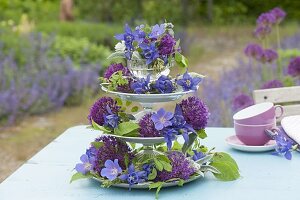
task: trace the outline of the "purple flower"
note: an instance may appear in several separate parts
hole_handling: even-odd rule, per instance
[[[280,23],[285,17],[286,15],[285,11],[280,8],[277,7],[273,9],[269,12],[275,17],[276,21],[276,23]]]
[[[159,171],[158,171],[156,180],[157,179],[159,181],[166,181],[175,178],[179,178],[185,180],[189,179],[191,175],[192,175],[195,173],[196,169],[191,165],[189,160],[180,152],[176,151],[172,151],[168,156],[169,160],[170,159],[172,167],[172,171],[171,172],[165,171],[167,170]]]
[[[273,25],[274,23],[275,25],[276,20],[275,16],[271,13],[262,13],[258,18],[256,22],[257,22],[258,25],[269,26]]]
[[[156,39],[162,35],[165,31],[165,25],[163,24],[159,25],[157,24],[153,26],[150,35],[149,33],[149,38],[152,39]]]
[[[119,178],[124,181],[127,181],[129,185],[129,189],[131,189],[130,187],[135,184],[136,184],[140,183],[145,182],[146,172],[144,171],[135,171],[135,168],[133,164],[129,165],[128,169],[128,173],[124,174],[122,174]]]
[[[109,106],[107,104],[107,110],[108,114],[104,115],[104,126],[106,126],[110,128],[115,128],[117,127],[119,123],[119,119],[118,115],[117,115],[113,113],[112,112]]]
[[[153,164],[145,164],[142,166],[143,170],[144,172],[145,170],[145,179],[148,179],[148,175],[152,172],[153,166]]]
[[[108,136],[101,136],[94,141],[98,142],[102,142],[104,144],[99,148],[98,148],[95,154],[95,158],[97,162],[95,162],[94,171],[96,171],[100,176],[101,172],[101,171],[104,166],[106,161],[109,160],[113,160],[117,159],[119,164],[122,169],[126,169],[125,160],[125,156],[129,156],[128,157],[130,161],[133,157],[131,150],[128,145],[124,142],[114,137]]]
[[[149,44],[143,43],[140,44],[140,48],[142,49],[142,54],[146,60],[146,64],[148,65],[150,64],[159,57],[159,54],[154,42],[153,42]]]
[[[117,102],[110,97],[102,97],[96,101],[90,109],[90,113],[88,117],[90,124],[92,124],[92,120],[101,126],[103,126],[105,121],[104,116],[108,115],[110,114],[107,109],[109,106],[111,113],[116,114],[120,111],[120,107],[118,105],[117,107]]]
[[[111,181],[116,179],[118,175],[119,174],[123,171],[122,170],[120,166],[119,167],[118,159],[113,160],[115,161],[110,160],[106,160],[104,166],[105,164],[105,169],[104,167],[101,171],[101,175],[102,177],[106,177]]]
[[[205,157],[206,156],[203,152],[199,151],[201,152],[197,152],[196,150],[193,150],[194,154],[192,157],[193,160],[196,161],[200,159]]]
[[[117,64],[112,64],[108,67],[104,73],[104,78],[109,79],[114,73],[118,71],[122,71],[122,74],[125,76],[130,76],[131,73],[130,72],[128,68],[123,66],[123,64],[121,63],[115,63]]]
[[[142,30],[144,27],[144,25],[140,25],[139,27],[138,25],[135,29],[135,34],[134,32],[135,36],[135,40],[138,41],[139,44],[143,42],[144,42],[146,35],[144,31]]]
[[[294,77],[299,76],[300,76],[300,56],[296,57],[291,59],[289,64],[288,67],[288,73],[289,75]]]
[[[187,70],[183,75],[183,78],[178,80],[177,83],[178,85],[183,86],[181,87],[185,90],[184,91],[194,90],[198,90],[197,89],[198,84],[202,81],[202,78],[198,77],[194,77],[194,78],[188,74]]]
[[[161,39],[160,43],[158,47],[159,53],[161,55],[169,55],[173,54],[175,50],[174,48],[176,44],[176,42],[174,38],[169,34],[165,34],[167,35],[164,35]]]
[[[156,81],[153,87],[159,91],[161,93],[172,93],[175,89],[175,88],[171,80],[171,79],[164,75],[161,75]]]
[[[274,153],[271,154],[276,155],[284,155],[286,159],[290,160],[292,159],[292,155],[291,152],[293,148],[293,143],[282,135],[283,134],[278,134],[275,138],[277,146]]]
[[[90,158],[85,154],[83,154],[80,158],[80,160],[83,162],[81,163],[76,164],[75,168],[77,172],[84,174],[84,175],[89,172],[93,169],[93,166],[95,162],[94,158]]]
[[[134,92],[132,88],[131,87],[132,82],[133,84],[133,79],[129,77],[124,78],[127,79],[128,83],[127,84],[119,85],[117,86],[116,90],[120,92],[127,93],[132,93]]]
[[[247,95],[242,93],[242,94],[239,95],[234,98],[233,103],[233,109],[235,112],[243,109],[252,105],[254,105],[254,101],[253,98]]]
[[[262,54],[259,60],[263,63],[267,63],[266,62],[270,63],[277,59],[278,57],[278,56],[277,52],[271,49],[265,49]]]
[[[128,25],[127,23],[124,28],[125,30],[125,32],[121,34],[116,35],[115,38],[118,40],[124,40],[125,42],[126,49],[125,50],[125,55],[127,59],[131,59],[132,51],[134,51],[133,42],[135,39],[135,33],[133,33],[131,29]]]
[[[283,87],[283,83],[279,80],[276,79],[272,80],[266,82],[262,85],[261,89],[264,89],[277,88]]]
[[[154,123],[151,118],[152,114],[153,113],[148,113],[142,117],[139,122],[139,126],[140,126],[139,132],[141,137],[157,137],[161,136],[160,132],[159,131],[155,129],[155,127]]]
[[[263,52],[263,48],[260,45],[251,43],[249,44],[248,44],[244,50],[245,55],[251,58],[251,57],[255,59],[259,59],[261,56]]]
[[[149,74],[145,80],[144,78],[138,79],[136,80],[131,83],[131,88],[135,93],[140,94],[145,93],[149,91],[150,91],[151,87],[150,89],[150,76]]]
[[[257,26],[257,27],[254,32],[254,36],[258,38],[263,38],[270,34],[272,30],[270,26],[264,26],[261,25]]]
[[[175,129],[171,128],[165,128],[164,130],[163,128],[163,133],[164,139],[167,145],[168,150],[170,150],[172,146],[172,140],[173,142],[176,138],[177,132]]]
[[[207,124],[208,119],[210,114],[208,108],[202,100],[196,97],[192,96],[193,97],[188,97],[188,99],[182,100],[180,104],[179,104],[182,110],[183,115],[187,123],[195,130],[200,130],[205,128]]]
[[[170,120],[172,119],[173,115],[173,113],[165,111],[163,108],[160,108],[157,112],[156,114],[152,114],[151,118],[153,122],[155,125],[155,129],[157,130],[161,130],[165,127],[171,126],[172,124]]]

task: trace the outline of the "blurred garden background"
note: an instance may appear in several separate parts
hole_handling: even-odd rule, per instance
[[[0,182],[34,154],[69,127],[86,123],[90,105],[101,95],[98,78],[110,63],[105,59],[113,51],[116,41],[113,35],[123,32],[123,27],[126,22],[133,27],[143,23],[152,25],[166,21],[173,22],[177,38],[181,38],[181,47],[189,62],[189,69],[207,76],[198,94],[208,104],[211,114],[209,126],[232,126],[231,116],[239,109],[254,102],[251,95],[253,89],[299,85],[300,60],[292,73],[289,69],[292,60],[300,54],[300,34],[299,30],[300,8],[300,1],[288,0],[272,0],[266,1],[254,0],[109,0],[0,0],[0,165]],[[270,25],[270,29],[260,32],[257,17],[278,6],[286,12],[286,16]],[[248,44],[260,44],[264,50],[273,50],[277,56],[266,54],[263,60],[257,59]]]

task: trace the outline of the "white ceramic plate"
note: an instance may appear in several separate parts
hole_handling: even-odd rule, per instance
[[[294,115],[296,116],[292,116],[284,117],[281,121],[281,125],[284,130],[288,136],[298,143],[299,145],[300,143],[300,115]]]
[[[146,182],[145,183],[141,183],[137,184],[131,186],[131,188],[136,189],[148,189],[150,184],[152,183]],[[178,186],[178,181],[173,181],[175,182],[169,182],[164,184],[162,187],[169,187]],[[121,184],[115,184],[111,186],[122,188],[129,188],[129,184],[123,183],[119,183]],[[185,181],[184,180],[184,184],[191,182],[200,178],[204,176],[201,175],[197,175],[199,176],[196,176],[192,178]],[[94,179],[100,182],[102,182],[99,179],[95,178],[92,179]]]
[[[274,140],[270,140],[269,142],[264,145],[260,146],[252,146],[246,145],[239,140],[236,135],[233,135],[226,138],[226,143],[231,147],[238,150],[248,152],[262,152],[274,150],[276,146],[276,142]]]

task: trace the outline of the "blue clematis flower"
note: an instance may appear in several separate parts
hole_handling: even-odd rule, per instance
[[[117,115],[113,113],[112,112],[109,106],[108,107],[108,104],[106,108],[109,114],[110,115],[104,115],[104,125],[111,128],[115,128],[117,127],[119,123],[119,119],[118,115]]]
[[[165,111],[163,108],[161,108],[156,112],[158,113],[152,114],[151,119],[153,122],[155,126],[155,129],[158,130],[162,130],[164,128],[172,125],[171,119],[173,118],[173,113]]]
[[[165,31],[165,25],[163,24],[159,25],[157,24],[153,26],[150,35],[149,33],[149,38],[154,39],[156,39],[162,35]]]
[[[156,81],[153,87],[159,91],[161,93],[172,93],[175,89],[175,88],[171,80],[171,79],[164,75],[161,75]]]
[[[118,34],[114,37],[118,40],[123,40],[125,43],[126,48],[125,49],[125,56],[127,59],[131,59],[132,53],[134,51],[133,42],[135,39],[135,33],[133,32],[132,31],[128,24],[127,25],[126,23],[124,28],[125,32],[121,34]]]
[[[149,179],[148,178],[148,175],[152,172],[153,166],[152,164],[145,164],[142,166],[143,170],[144,172],[145,170],[145,180]]]
[[[105,169],[104,167],[101,171],[101,175],[102,177],[106,177],[111,181],[116,179],[117,177],[122,171],[121,167],[119,166],[118,159],[113,160],[115,161],[110,160],[106,160],[104,166],[105,164]]]
[[[175,129],[171,128],[165,128],[167,129],[163,129],[163,133],[164,139],[167,145],[168,150],[170,150],[172,146],[172,140],[173,142],[176,138],[177,132]]]
[[[289,160],[293,159],[292,158],[292,156],[291,152],[293,149],[293,142],[285,137],[281,134],[279,132],[279,134],[275,136],[275,139],[277,146],[275,150],[276,151],[271,154],[276,155],[284,155],[285,158]]]
[[[141,25],[136,27],[135,29],[134,36],[135,34],[135,39],[139,44],[143,42],[144,42],[146,35],[146,34],[143,30],[144,26],[143,24]]]
[[[92,170],[95,163],[95,161],[94,157],[89,158],[88,155],[84,154],[80,157],[80,160],[83,162],[81,163],[76,164],[75,169],[78,172],[83,174],[84,175]]]
[[[153,42],[149,44],[143,43],[140,44],[140,47],[142,50],[143,51],[142,54],[146,60],[146,64],[148,65],[150,64],[159,57],[159,53],[157,48],[156,47],[154,42]]]
[[[193,150],[194,154],[192,157],[193,160],[196,161],[200,159],[205,157],[206,156],[203,152],[199,151],[201,152],[197,152],[196,150]]]
[[[135,168],[133,164],[131,164],[131,166],[130,164],[128,168],[128,172],[127,174],[123,174],[119,176],[120,179],[124,181],[127,181],[130,187],[129,188],[130,191],[132,185],[144,182],[147,180],[145,180],[146,172],[144,171],[135,171]]]
[[[187,70],[183,75],[183,78],[178,80],[177,83],[178,85],[183,86],[181,87],[185,90],[184,91],[194,90],[198,90],[197,89],[198,84],[202,81],[202,78],[198,77],[194,77],[194,78],[188,74]]]
[[[140,94],[145,93],[149,91],[150,91],[151,87],[150,89],[150,75],[148,75],[146,79],[142,78],[141,79],[137,79],[137,80],[131,83],[131,89],[134,90],[135,93]]]

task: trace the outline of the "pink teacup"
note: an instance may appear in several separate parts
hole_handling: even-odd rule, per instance
[[[250,125],[258,125],[269,124],[273,122],[276,118],[280,118],[282,116],[283,112],[283,107],[279,105],[274,105],[273,103],[269,102],[263,102],[265,103],[256,104],[252,106],[246,108],[238,112],[233,116],[234,122],[241,124]]]
[[[247,145],[256,146],[260,146],[266,144],[269,140],[270,142],[270,138],[265,132],[266,129],[272,130],[272,129],[276,128],[276,122],[274,119],[274,122],[269,124],[259,125],[248,125],[240,124],[235,122],[234,125],[235,131],[237,136],[240,141]]]

